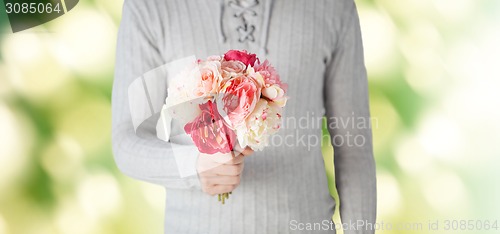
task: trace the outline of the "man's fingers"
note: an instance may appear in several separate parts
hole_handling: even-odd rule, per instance
[[[243,154],[245,156],[249,156],[253,154],[254,152],[250,147],[246,147],[244,151],[240,153]]]
[[[237,186],[238,185],[217,185],[213,187],[212,187],[207,191],[210,195],[214,195],[219,194],[232,192]]]
[[[201,155],[199,156],[197,164],[197,169],[202,189],[207,194],[213,195],[225,193],[233,191],[240,183],[240,176],[242,173],[244,166],[244,156],[233,157],[233,153],[229,154]],[[216,158],[224,162],[220,163],[215,160]]]
[[[214,185],[212,186],[221,185],[239,185],[240,181],[240,177],[238,176],[219,176],[215,177],[209,177],[207,178],[209,186],[210,185]]]
[[[222,176],[218,175],[220,176],[212,176],[204,177],[200,177],[200,181],[203,186],[208,188],[220,185],[236,185],[236,186],[240,184],[240,176]]]
[[[253,154],[254,151],[248,146],[243,149],[244,148],[242,148],[237,144],[234,148],[235,154],[239,156],[239,155],[248,156],[252,154]]]
[[[235,156],[233,152],[229,152],[231,153],[224,153],[226,154],[219,153],[211,155],[207,155],[206,157],[208,157],[215,162],[219,163],[220,164],[235,164],[231,162],[235,161],[234,160]]]
[[[206,158],[202,158],[200,157],[198,160],[198,164],[197,168],[198,174],[208,176],[213,175],[217,175],[215,174],[217,173],[213,172],[215,168],[219,167],[221,164],[218,163]],[[206,156],[201,156],[203,157],[208,157]]]
[[[244,160],[243,156],[247,156],[252,155],[254,151],[249,147],[247,147],[244,149],[238,146],[235,146],[234,151],[230,153],[226,153],[224,154],[220,153],[212,154],[204,154],[199,156],[204,160],[208,160],[221,164],[239,164],[243,162]]]
[[[239,155],[234,157],[230,160],[223,163],[225,164],[231,164],[229,165],[241,164],[244,160],[244,155]]]
[[[228,176],[236,176],[241,174],[243,170],[244,166],[244,164],[239,164],[235,165],[222,165],[218,167],[213,169],[214,171],[217,175]]]
[[[198,168],[198,174],[209,177],[212,176],[212,177],[223,176],[236,176],[241,174],[243,170],[244,166],[244,162],[239,164],[221,164],[215,167],[204,170]]]
[[[213,157],[210,159],[217,163],[222,164],[231,164],[231,165],[235,164],[239,164],[243,162],[244,160],[243,155],[233,156],[237,153],[233,153],[229,154],[219,155],[207,156],[209,157]],[[222,157],[219,157],[220,156]]]

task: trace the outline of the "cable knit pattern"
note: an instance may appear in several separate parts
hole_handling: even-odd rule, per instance
[[[164,186],[167,191],[165,214],[165,233],[311,233],[311,231],[294,231],[291,222],[316,223],[331,219],[336,204],[330,195],[320,146],[302,143],[313,136],[321,139],[321,124],[312,120],[307,127],[300,126],[299,119],[325,116],[330,119],[337,118],[369,117],[368,92],[358,15],[353,0],[273,0],[258,0],[259,4],[251,8],[256,14],[246,11],[255,28],[250,37],[244,35],[246,40],[240,40],[241,19],[234,17],[235,11],[229,11],[229,0],[125,0],[122,20],[119,31],[113,97],[113,148],[117,165],[123,173],[135,178]],[[155,131],[155,118],[148,122],[138,134],[134,133],[129,110],[127,88],[133,80],[151,69],[179,58],[194,55],[200,58],[223,53],[231,49],[244,49],[270,60],[279,72],[283,81],[289,84],[288,94],[291,98],[285,108],[283,129],[277,134],[278,138],[292,144],[276,143],[246,159],[241,183],[223,206],[215,198],[202,193],[197,177],[180,178],[170,144],[157,139]],[[376,206],[375,169],[373,158],[370,129],[357,129],[352,126],[329,129],[331,136],[350,134],[363,136],[366,141],[361,147],[335,143],[335,157],[336,185],[339,192],[341,217],[344,223],[359,220],[375,223]],[[347,230],[345,234],[358,233],[374,233],[366,230]]]

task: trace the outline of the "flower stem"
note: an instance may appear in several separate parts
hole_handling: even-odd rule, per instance
[[[229,199],[229,194],[232,194],[232,192],[228,192],[230,193],[226,193],[218,194],[218,201],[222,203],[223,204],[225,204],[225,200]]]

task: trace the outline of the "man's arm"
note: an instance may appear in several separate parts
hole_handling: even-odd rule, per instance
[[[375,223],[376,217],[376,180],[375,165],[372,148],[372,141],[371,128],[362,126],[357,124],[346,126],[339,125],[340,120],[357,122],[364,121],[369,123],[370,118],[366,70],[364,64],[363,48],[358,15],[353,1],[347,11],[342,16],[342,26],[338,32],[338,39],[337,44],[327,68],[324,90],[326,115],[329,131],[334,149],[334,158],[336,185],[339,195],[340,214],[343,223],[362,221],[366,222]],[[374,231],[368,231],[364,230],[346,230],[345,233],[374,233]]]
[[[158,46],[159,42],[155,33],[160,30],[151,30],[151,24],[156,25],[159,20],[155,13],[151,10],[156,8],[153,1],[143,1],[125,0],[122,19],[118,35],[115,75],[112,98],[112,142],[115,160],[118,167],[123,173],[131,177],[157,184],[170,188],[181,189],[194,188],[201,189],[196,173],[189,177],[181,178],[174,153],[174,146],[176,154],[181,154],[185,157],[192,157],[197,158],[198,152],[194,145],[183,145],[159,140],[156,135],[156,119],[149,119],[141,127],[141,136],[137,135],[133,127],[129,104],[128,88],[133,81],[145,73],[165,63],[160,53]],[[196,165],[192,162],[192,170],[196,171]]]

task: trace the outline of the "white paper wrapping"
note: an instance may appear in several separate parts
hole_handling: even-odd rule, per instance
[[[135,132],[140,128],[142,123],[154,115],[160,113],[160,117],[157,124],[156,130],[158,138],[171,143],[170,145],[172,149],[179,172],[181,178],[197,175],[196,167],[196,163],[199,152],[189,136],[182,130],[181,123],[177,123],[177,126],[173,126],[173,119],[170,113],[169,106],[164,106],[167,95],[167,89],[175,79],[179,83],[179,75],[194,64],[196,64],[196,60],[195,56],[190,56],[185,58],[179,59],[154,69],[146,73],[132,82],[128,90],[130,110]],[[170,103],[170,109],[182,107],[179,103]],[[173,132],[173,128],[178,130]]]

